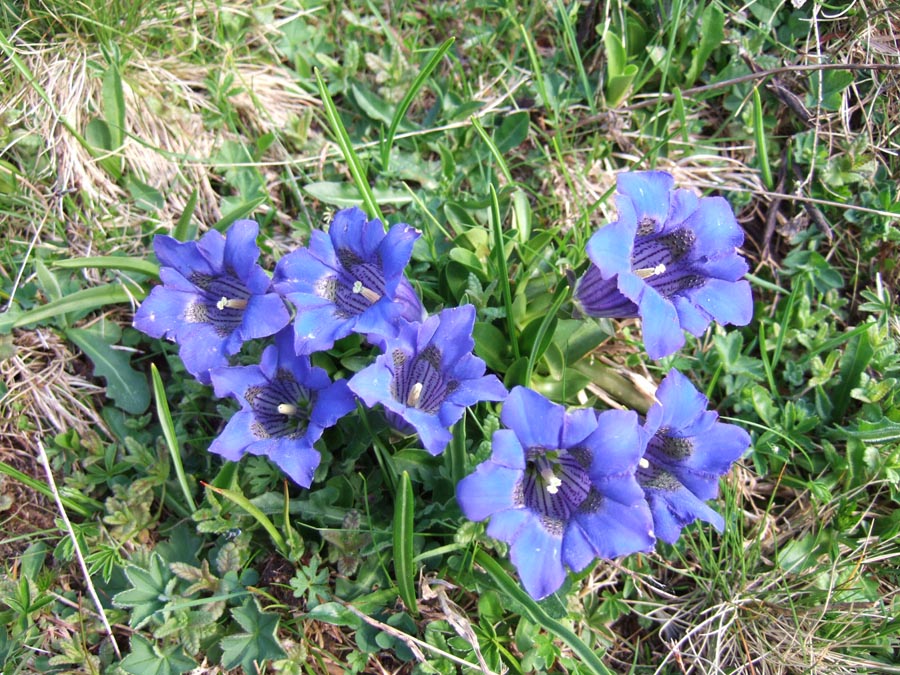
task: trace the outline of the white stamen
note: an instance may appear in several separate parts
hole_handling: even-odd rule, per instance
[[[561,479],[555,474],[551,466],[546,466],[541,471],[541,475],[544,481],[546,489],[549,494],[557,494],[562,483]]]
[[[651,466],[648,460],[642,457],[639,461],[639,467],[643,469],[647,469]]]
[[[656,537],[655,533],[652,529],[648,531],[648,533],[651,538],[655,538]]]
[[[417,382],[411,387],[408,395],[406,403],[408,407],[417,407],[420,399],[423,388],[423,383]]]
[[[295,405],[288,403],[282,403],[277,406],[277,411],[281,414],[288,416],[291,416],[297,413],[297,408]]]
[[[360,280],[356,280],[353,285],[352,290],[353,294],[362,294],[369,302],[373,304],[379,301],[382,296],[374,291],[364,286]]]
[[[241,309],[245,309],[247,305],[247,300],[245,299],[228,298],[223,296],[217,303],[216,305],[219,310],[223,310],[226,308]]]
[[[644,279],[664,273],[666,270],[665,264],[659,263],[656,267],[650,268],[641,268],[634,270],[634,274],[635,274],[641,278]]]

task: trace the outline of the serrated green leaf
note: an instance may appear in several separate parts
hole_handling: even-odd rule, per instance
[[[131,640],[131,652],[122,661],[119,666],[127,672],[136,675],[179,675],[195,668],[198,664],[185,654],[178,644],[162,650],[156,645],[151,643],[139,634],[135,634]]]
[[[95,376],[106,380],[108,396],[114,400],[117,406],[129,413],[137,415],[144,413],[150,405],[150,390],[145,376],[130,367],[130,353],[115,349],[96,329],[80,329],[72,328],[65,331],[66,337],[74,343],[93,363]]]
[[[137,629],[144,625],[155,613],[164,609],[168,601],[168,588],[170,581],[174,578],[172,572],[159,554],[153,553],[150,558],[146,569],[133,564],[127,566],[124,571],[132,587],[115,595],[112,600],[115,606],[123,608],[131,608],[132,612],[129,622],[132,627]]]
[[[232,616],[245,631],[225,637],[221,641],[222,654],[221,663],[226,668],[234,668],[240,665],[248,675],[265,671],[263,665],[265,661],[277,659],[284,656],[284,652],[276,636],[279,620],[278,614],[262,612],[254,600],[249,599],[240,607],[234,608],[231,612]]]

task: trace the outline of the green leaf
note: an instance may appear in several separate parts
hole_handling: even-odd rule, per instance
[[[150,557],[147,570],[132,563],[125,568],[124,572],[132,587],[115,595],[111,601],[116,607],[133,609],[129,622],[133,628],[137,629],[144,625],[155,613],[164,609],[169,600],[169,583],[175,579],[166,563],[159,554],[153,553]]]
[[[283,657],[284,653],[276,634],[279,621],[279,614],[261,612],[254,599],[249,599],[240,607],[234,608],[231,612],[232,616],[245,632],[237,633],[226,637],[221,640],[222,655],[221,664],[228,669],[241,665],[247,675],[265,671],[264,663],[269,660],[273,660]]]
[[[213,225],[213,228],[221,232],[225,230],[235,221],[246,217],[251,214],[254,210],[266,200],[266,196],[260,196],[240,204],[232,209]]]
[[[145,211],[152,212],[156,212],[163,208],[165,201],[164,197],[156,188],[141,181],[132,175],[126,175],[124,181],[137,207]]]
[[[197,509],[184,469],[178,441],[161,377],[155,364],[151,364],[151,376],[153,383],[153,390],[157,413],[171,458],[176,471],[176,475],[186,503],[189,508],[188,513],[194,513]]]
[[[306,184],[303,189],[314,198],[326,204],[341,207],[360,206],[366,203],[355,184],[343,182],[325,181],[321,181]],[[372,188],[370,191],[377,204],[407,204],[414,200],[407,191],[388,188]]]
[[[196,187],[192,192],[189,198],[184,210],[178,220],[173,233],[173,237],[179,241],[184,242],[194,238],[196,231],[196,227],[191,228],[191,222],[199,197],[199,191]]]
[[[724,40],[724,13],[717,3],[711,2],[704,11],[701,19],[700,38],[699,44],[693,49],[691,65],[685,76],[684,85],[689,86],[699,77],[706,62],[712,53]]]
[[[111,144],[108,149],[116,150],[121,147],[124,135],[125,121],[125,104],[121,76],[116,61],[111,61],[104,75],[101,90],[101,96],[104,116],[109,129]]]
[[[417,613],[417,604],[415,582],[415,566],[413,562],[414,517],[415,501],[413,494],[410,477],[407,471],[403,470],[395,497],[393,525],[393,547],[395,575],[400,597],[411,612]]]
[[[150,400],[149,387],[145,376],[130,367],[130,353],[116,349],[96,326],[89,329],[70,328],[65,331],[66,337],[78,346],[81,350],[93,363],[95,376],[105,378],[107,385],[107,395],[115,401],[117,406],[129,413],[136,415],[142,414],[147,410]]]
[[[319,605],[312,609],[306,614],[306,618],[312,619],[338,626],[344,626],[356,629],[361,628],[364,624],[358,615],[343,605],[337,602],[328,602]]]
[[[868,333],[863,332],[850,339],[845,350],[840,363],[840,383],[833,398],[832,420],[836,422],[841,421],[849,405],[852,390],[859,385],[860,378],[874,355],[874,350],[869,340]]]
[[[840,434],[854,438],[869,444],[874,444],[895,443],[900,442],[900,423],[893,421],[887,417],[883,417],[876,422],[860,421],[856,429],[842,429],[838,430]]]
[[[155,644],[151,643],[139,634],[133,634],[131,641],[131,651],[122,661],[120,665],[123,670],[134,675],[179,675],[196,668],[197,664],[193,659],[187,656],[179,645],[174,645],[165,649],[161,649]]]
[[[158,277],[160,266],[145,259],[120,256],[95,256],[53,261],[52,265],[54,268],[67,269],[84,269],[88,268],[111,269],[126,272],[132,272],[154,277]]]
[[[505,117],[499,128],[495,132],[494,137],[498,150],[502,153],[506,153],[522,144],[527,137],[530,123],[530,116],[528,112],[524,111],[519,111]]]
[[[88,311],[111,304],[127,303],[134,299],[142,299],[145,295],[139,289],[127,290],[120,284],[113,283],[77,291],[70,294],[57,301],[51,302],[14,316],[11,321],[4,321],[5,316],[0,318],[0,334],[10,329],[38,323],[70,312]]]

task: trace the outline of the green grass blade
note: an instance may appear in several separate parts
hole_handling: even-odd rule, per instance
[[[479,549],[475,554],[475,561],[485,570],[499,590],[521,605],[530,621],[541,626],[549,633],[563,640],[581,660],[584,666],[596,675],[613,675],[611,671],[604,665],[593,649],[583,642],[573,631],[563,624],[549,616],[506,572],[499,563],[492,558],[486,551]]]
[[[764,184],[768,190],[773,190],[775,186],[770,163],[769,158],[767,142],[767,130],[764,122],[762,105],[758,87],[753,89],[753,119],[754,131],[762,179]]]
[[[395,497],[395,503],[393,523],[393,546],[395,577],[400,597],[410,611],[414,614],[418,613],[415,584],[415,567],[413,560],[414,516],[415,502],[409,473],[403,470]]]
[[[4,462],[0,461],[0,473],[10,477],[41,494],[48,499],[53,499],[53,492],[45,483],[33,477],[18,470]],[[104,507],[102,503],[87,497],[79,495],[79,501],[61,494],[61,500],[67,510],[73,511],[82,517],[88,518],[94,513],[103,511]]]
[[[494,240],[494,250],[501,291],[506,312],[506,317],[512,351],[515,359],[519,359],[520,355],[517,332],[513,315],[512,296],[504,245],[498,196],[492,184],[491,187],[491,221]]]
[[[556,319],[560,308],[569,296],[569,286],[564,279],[559,282],[550,308],[539,326],[534,342],[534,346],[529,355],[523,386],[529,387],[534,367],[538,358],[543,354],[548,345],[543,344],[551,323]]]
[[[108,269],[137,273],[156,278],[159,274],[159,265],[143,259],[120,256],[93,256],[53,261],[51,265],[55,268],[68,269],[83,269],[87,268]]]
[[[145,294],[139,288],[132,291],[125,289],[121,284],[111,283],[74,292],[56,301],[53,301],[7,319],[6,315],[0,318],[0,332],[10,328],[16,328],[41,322],[71,312],[88,311],[112,304],[128,303],[134,299],[142,299]]]
[[[569,14],[562,0],[556,0],[557,9],[564,36],[567,49],[575,67],[585,95],[587,99],[587,103],[592,116],[597,114],[595,99],[596,98],[583,64],[575,33],[573,29]]]
[[[455,37],[450,37],[436,50],[414,80],[406,94],[397,107],[382,145],[382,169],[387,172],[389,165],[391,147],[398,128],[413,101],[431,74],[443,58],[455,41]]]
[[[470,120],[474,128],[484,141],[497,162],[499,168],[504,177],[509,184],[515,183],[509,168],[502,154],[499,149],[478,119],[473,116]]]
[[[199,191],[196,187],[192,192],[184,209],[176,224],[173,235],[176,240],[183,242],[193,239],[194,233],[191,232],[191,221],[198,201]]]
[[[318,89],[329,124],[353,179],[360,192],[364,206],[370,217],[378,218],[384,224],[385,220],[368,181],[365,170],[355,150],[325,83],[318,69],[314,70]]]
[[[202,483],[206,488],[226,498],[237,506],[241,508],[254,518],[268,533],[280,554],[287,559],[289,559],[289,550],[286,541],[268,516],[241,493],[236,491],[222,488],[218,488],[206,483]]]
[[[214,230],[222,231],[226,230],[231,224],[237,220],[245,218],[256,210],[262,203],[266,201],[266,197],[258,197],[238,206],[226,214],[212,226]]]
[[[197,508],[192,496],[183,467],[179,445],[161,377],[155,364],[151,364],[151,374],[153,385],[153,390],[157,413],[161,425],[168,450],[173,463],[179,484],[186,502],[190,509],[190,513],[196,512]]]

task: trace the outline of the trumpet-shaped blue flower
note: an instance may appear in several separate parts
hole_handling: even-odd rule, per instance
[[[335,341],[353,332],[378,336],[395,335],[397,324],[422,318],[423,308],[404,275],[404,269],[410,258],[413,245],[420,233],[406,224],[395,224],[386,234],[379,220],[367,221],[364,212],[356,207],[336,212],[327,234],[321,231],[312,231],[309,249],[300,249],[282,258],[277,264],[274,279],[274,288],[296,306],[297,314],[294,322],[296,351],[300,354],[309,354],[330,348]]]
[[[355,408],[355,400],[344,380],[332,382],[324,369],[311,366],[308,356],[296,356],[293,347],[293,332],[288,328],[277,334],[275,344],[264,349],[259,366],[217,368],[210,373],[216,396],[236,398],[241,404],[241,410],[234,414],[222,432],[212,443],[208,450],[236,462],[246,453],[268,457],[299,485],[309,487],[321,456],[313,447],[325,429],[333,425],[343,416]]]
[[[753,309],[750,285],[742,278],[749,269],[737,250],[745,237],[728,203],[720,197],[699,198],[687,189],[673,189],[673,177],[665,172],[620,173],[617,179],[618,220],[598,230],[587,243],[587,252],[592,264],[576,286],[575,296],[583,311],[590,316],[620,318],[641,317],[644,341],[649,357],[656,359],[673,353],[684,344],[683,329],[699,337],[713,320],[723,324],[746,325],[752,318]]]
[[[538,600],[558,590],[565,578],[565,565],[577,572],[587,567],[596,557],[609,558],[652,549],[651,516],[634,474],[646,444],[635,412],[579,410],[569,412],[530,389],[515,387],[504,403],[500,421],[508,428],[496,431],[492,438],[492,456],[458,484],[456,497],[465,516],[474,521],[491,518],[486,533],[510,544],[510,556],[528,593]]]
[[[409,424],[417,432],[424,448],[434,455],[442,453],[453,436],[448,429],[461,418],[466,407],[481,401],[499,401],[505,398],[507,391],[495,375],[485,375],[485,362],[473,354],[474,342],[472,335],[475,317],[475,308],[469,304],[458,308],[446,309],[420,323],[407,323],[400,326],[396,336],[386,338],[382,343],[385,352],[371,365],[354,375],[347,384],[370,408],[380,403],[386,410],[390,421],[399,428]]]
[[[159,235],[154,238],[154,250],[161,264],[160,275],[163,284],[154,288],[135,314],[134,327],[153,337],[168,337],[178,343],[180,356],[187,370],[204,384],[209,384],[209,369],[227,365],[229,356],[237,353],[244,341],[273,335],[288,323],[290,315],[282,299],[275,293],[269,293],[270,278],[258,264],[259,250],[256,244],[258,225],[254,221],[242,220],[234,223],[224,236],[212,229],[198,241],[181,243],[169,236]]]
[[[647,413],[644,429],[649,439],[641,466],[636,475],[652,511],[655,536],[671,544],[678,538],[683,527],[697,519],[709,522],[720,532],[725,524],[723,518],[704,502],[718,495],[718,480],[749,447],[751,439],[745,430],[737,426],[719,422],[717,412],[707,410],[708,401],[681,373],[673,369],[661,383],[656,393],[657,401]]]

